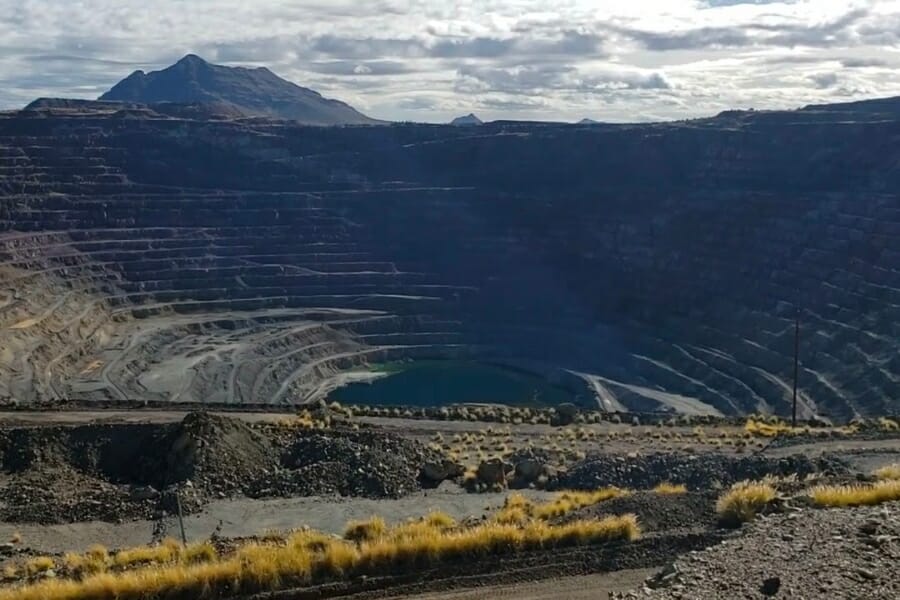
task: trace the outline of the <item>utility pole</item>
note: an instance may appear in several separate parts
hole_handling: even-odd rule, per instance
[[[799,367],[800,330],[800,310],[798,307],[795,319],[794,362],[793,387],[792,418],[792,428],[796,428],[797,424],[797,411],[798,389]]]
[[[183,545],[187,546],[187,540],[185,531],[183,514],[182,507],[180,499],[180,493],[176,488],[175,495],[177,512],[177,516],[181,534]]]

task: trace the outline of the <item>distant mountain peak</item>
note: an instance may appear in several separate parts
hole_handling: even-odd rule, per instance
[[[595,125],[600,124],[600,122],[589,118],[584,118],[577,122],[579,123],[576,124],[583,125]]]
[[[470,113],[467,115],[455,118],[450,124],[454,126],[476,126],[483,125],[483,121],[477,117],[474,113]]]
[[[209,64],[206,60],[199,56],[192,53],[188,53],[175,64],[198,64],[207,65]]]
[[[162,70],[150,72],[136,71],[121,81],[101,97],[100,101],[112,101],[151,104],[166,102],[185,104],[211,104],[230,107],[248,116],[260,116],[298,121],[306,124],[325,125],[376,124],[380,122],[364,115],[345,103],[323,97],[316,91],[302,87],[281,78],[265,67],[254,68],[232,67],[212,64],[195,54],[187,54],[176,63]]]

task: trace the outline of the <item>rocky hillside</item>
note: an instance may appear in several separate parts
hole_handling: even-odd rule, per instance
[[[801,318],[801,414],[824,413],[842,417],[896,411],[900,387],[900,118],[865,105],[786,112],[732,112],[702,121],[646,125],[571,125],[492,123],[476,128],[412,125],[366,128],[310,128],[279,121],[199,118],[155,109],[115,111],[104,105],[34,110],[0,116],[0,264],[6,284],[0,292],[0,401],[139,399],[179,401],[299,403],[320,397],[349,372],[375,362],[406,358],[462,357],[507,364],[549,376],[607,410],[674,410],[693,413],[789,412],[795,317]]]
[[[163,70],[147,73],[136,71],[103,95],[99,100],[148,104],[166,102],[184,104],[201,104],[231,108],[249,116],[261,116],[292,120],[314,125],[353,125],[378,123],[345,103],[322,97],[319,93],[284,80],[266,68],[235,68],[211,64],[196,55],[187,55],[175,64]]]

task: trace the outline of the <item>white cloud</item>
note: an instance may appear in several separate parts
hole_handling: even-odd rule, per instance
[[[190,51],[224,64],[266,65],[283,76],[383,118],[444,121],[460,113],[477,112],[484,118],[599,119],[626,120],[691,117],[734,107],[781,107],[873,96],[900,95],[900,0],[603,0],[456,0],[374,0],[363,3],[347,0],[156,0],[90,0],[0,0],[0,107],[18,107],[41,95],[95,97],[132,70],[162,68]]]

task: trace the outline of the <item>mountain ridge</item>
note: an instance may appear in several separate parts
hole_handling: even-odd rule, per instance
[[[345,102],[324,97],[320,93],[283,79],[265,67],[231,67],[213,64],[194,54],[188,54],[176,63],[164,69],[147,73],[141,70],[134,71],[101,96],[98,100],[145,104],[149,105],[166,102],[185,104],[211,104],[230,107],[248,116],[260,116],[291,120],[310,125],[374,125],[382,122],[364,115]]]

